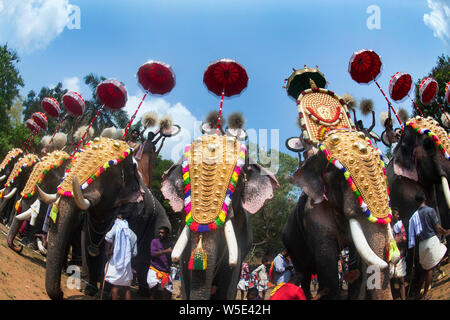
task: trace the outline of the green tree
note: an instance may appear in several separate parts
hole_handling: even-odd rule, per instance
[[[438,103],[442,106],[444,110],[448,112],[449,105],[445,100],[445,88],[447,83],[450,79],[450,56],[443,55],[438,57],[436,64],[432,69],[429,74],[418,80],[415,84],[416,94],[415,101],[425,117],[430,116],[434,118],[442,125],[441,118],[442,113],[441,109],[438,104]],[[419,91],[420,84],[424,77],[431,77],[436,80],[439,86],[439,90],[435,101],[427,106],[423,105],[420,100]],[[413,112],[414,116],[419,115],[419,113],[413,106]]]
[[[19,94],[15,99],[13,103],[13,106],[7,112],[8,115],[10,120],[11,126],[15,127],[20,124],[22,123],[23,100],[23,99]]]

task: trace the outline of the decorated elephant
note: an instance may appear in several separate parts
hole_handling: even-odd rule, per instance
[[[27,181],[35,164],[39,162],[39,156],[32,154],[27,154],[18,160],[14,166],[14,167],[7,179],[3,189],[0,192],[1,203],[0,204],[0,213],[3,220],[4,224],[10,226],[13,220],[14,216],[14,206],[19,198],[20,191],[24,188]]]
[[[65,170],[71,159],[70,155],[64,151],[56,150],[46,155],[34,166],[30,175],[23,189],[20,193],[21,197],[15,204],[16,215],[13,220],[7,235],[7,243],[10,248],[19,253],[22,251],[23,247],[14,245],[14,241],[24,220],[29,221],[27,233],[26,237],[30,243],[35,240],[35,235],[42,233],[42,229],[47,212],[47,205],[40,202],[36,188],[38,186],[46,193],[55,192],[57,186],[64,175]]]
[[[385,249],[394,243],[389,227],[391,212],[383,158],[380,151],[374,148],[369,140],[363,132],[357,131],[351,120],[345,101],[331,91],[315,85],[326,82],[324,76],[316,69],[306,68],[295,70],[288,80],[286,88],[288,94],[295,98],[299,114],[299,122],[302,132],[300,137],[289,139],[286,144],[293,151],[299,152],[306,149],[305,160],[294,175],[292,181],[301,188],[303,192],[295,208],[290,214],[285,224],[282,239],[293,262],[295,271],[300,275],[302,287],[307,297],[311,299],[310,282],[311,274],[317,274],[319,282],[319,290],[328,289],[325,299],[341,299],[338,276],[338,254],[346,247],[355,248],[367,267],[362,270],[363,276],[374,272],[374,285],[367,284],[373,299],[392,299],[389,283],[389,272]]]
[[[4,182],[6,178],[8,178],[10,174],[13,169],[15,164],[23,155],[23,150],[19,148],[12,148],[7,154],[4,158],[0,165],[0,183]]]
[[[104,261],[104,236],[111,227],[117,213],[121,213],[123,217],[129,221],[130,228],[136,233],[138,240],[138,255],[135,260],[134,268],[137,272],[138,281],[142,287],[146,287],[146,277],[150,261],[150,242],[157,233],[157,228],[161,226],[171,227],[164,209],[143,183],[131,155],[132,149],[123,141],[102,137],[89,142],[80,151],[75,154],[63,179],[57,189],[57,194],[48,194],[38,188],[41,199],[48,203],[54,203],[51,214],[46,265],[46,290],[51,299],[63,299],[63,294],[60,283],[63,264],[74,222],[81,213],[85,215],[82,237],[83,257],[87,262],[89,285],[97,290],[97,283],[103,279],[102,275],[97,272],[99,268],[103,271]]]
[[[272,173],[257,164],[249,163],[245,143],[238,140],[236,136],[216,134],[216,127],[211,124],[211,132],[195,139],[191,145],[186,146],[184,156],[180,163],[175,164],[164,173],[161,191],[176,213],[184,210],[186,223],[172,251],[172,261],[180,263],[182,298],[192,300],[221,299],[235,299],[240,273],[241,263],[249,251],[252,243],[252,233],[249,222],[249,213],[254,214],[262,207],[266,200],[272,198],[273,191],[280,186]]]
[[[450,228],[450,217],[449,213],[450,201],[450,193],[448,182],[450,175],[450,140],[445,129],[439,126],[438,122],[429,117],[425,118],[418,116],[408,120],[405,124],[399,141],[393,152],[392,158],[387,167],[387,176],[391,192],[390,196],[392,206],[398,208],[401,219],[408,234],[409,220],[418,207],[414,199],[417,192],[421,190],[425,193],[427,200],[427,205],[436,209],[440,216],[441,224],[444,228]],[[412,267],[412,254],[408,254],[408,272]]]

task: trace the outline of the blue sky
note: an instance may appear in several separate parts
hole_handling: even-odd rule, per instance
[[[383,69],[378,81],[387,94],[390,77],[398,71],[409,72],[415,81],[429,73],[439,55],[450,53],[450,6],[447,1],[434,0],[384,1],[379,0],[321,1],[297,0],[193,0],[126,1],[102,0],[0,0],[0,43],[6,42],[19,53],[21,61],[18,66],[26,84],[21,92],[24,97],[31,90],[39,91],[42,86],[52,86],[61,81],[68,89],[80,91],[84,97],[90,98],[91,93],[81,79],[90,72],[122,81],[128,90],[128,102],[126,110],[133,113],[143,95],[135,76],[139,66],[149,60],[161,60],[171,65],[176,75],[176,86],[168,95],[147,97],[138,115],[154,109],[161,115],[168,113],[192,135],[199,133],[195,123],[204,119],[210,110],[218,110],[219,98],[208,92],[202,81],[204,71],[211,61],[221,58],[235,59],[245,67],[249,77],[248,88],[239,96],[224,101],[225,117],[234,111],[242,111],[246,119],[246,128],[261,129],[278,129],[280,151],[289,152],[283,145],[287,138],[299,135],[300,131],[296,125],[297,111],[295,103],[282,87],[294,68],[317,65],[328,81],[328,88],[340,95],[350,92],[357,100],[368,98],[374,101],[377,121],[376,132],[381,135],[382,127],[378,124],[379,112],[387,110],[387,104],[375,84],[361,85],[352,80],[347,70],[349,60],[353,52],[362,49],[373,49],[381,56]],[[365,10],[373,4],[380,9],[380,29],[369,29],[366,22],[372,15]],[[79,29],[70,29],[65,25],[73,16],[72,4],[80,9]],[[181,150],[174,150],[173,145],[162,153],[168,159]],[[393,105],[412,111],[411,102],[407,101]],[[363,117],[366,126],[370,126],[370,117]],[[176,143],[185,142],[179,136]]]

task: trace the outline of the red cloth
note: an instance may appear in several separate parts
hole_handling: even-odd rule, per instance
[[[306,298],[302,289],[302,288],[290,283],[286,283],[281,287],[277,290],[277,292],[270,297],[270,300],[306,300]]]

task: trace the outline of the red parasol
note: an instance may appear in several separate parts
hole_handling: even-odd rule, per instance
[[[432,103],[435,99],[437,95],[439,88],[437,81],[432,78],[428,77],[423,79],[419,87],[419,94],[420,100],[424,105],[428,105]]]
[[[25,149],[25,153],[27,153],[29,147],[32,143],[35,137],[39,132],[41,129],[41,127],[32,119],[34,118],[31,118],[26,121],[26,124],[29,129],[30,129],[31,133],[30,135],[22,147],[22,149]],[[31,138],[31,142],[30,140]]]
[[[410,74],[403,72],[398,72],[393,75],[389,83],[389,93],[391,98],[395,101],[399,101],[408,96],[412,86],[412,78]],[[419,112],[423,118],[423,114],[420,109],[415,102],[411,99],[414,105]]]
[[[85,109],[86,109],[84,100],[80,94],[76,92],[70,91],[69,90],[62,98],[64,107],[67,109],[68,113],[69,113],[75,116],[80,116],[84,113]]]
[[[450,103],[450,82],[448,82],[445,89],[445,100],[449,105]]]
[[[97,87],[96,90],[96,94],[101,103],[110,109],[116,111],[124,107],[127,101],[127,91],[124,85],[120,82],[114,79],[103,80]]]
[[[59,116],[61,110],[60,109],[59,102],[58,104],[57,100],[51,97],[47,97],[42,100],[41,105],[44,111],[50,116],[56,118]]]
[[[146,91],[136,110],[126,128],[123,137],[126,137],[129,129],[135,118],[137,113],[146,97],[148,93],[163,95],[168,93],[172,90],[175,85],[175,75],[170,65],[163,62],[159,61],[150,60],[139,67],[137,74],[139,85]]]
[[[398,101],[401,100],[407,96],[411,88],[412,82],[412,77],[408,73],[402,72],[397,72],[397,73],[393,75],[389,83],[389,92],[390,96],[394,101]]]
[[[48,125],[48,121],[47,118],[44,113],[40,112],[36,112],[32,114],[32,118],[37,125],[43,130],[47,130]]]
[[[403,128],[403,125],[395,110],[387,97],[376,80],[381,71],[381,67],[382,65],[381,60],[377,53],[372,50],[365,49],[354,52],[349,62],[348,71],[351,75],[352,79],[359,83],[369,83],[374,81],[385,98],[389,106],[394,113],[401,127]]]
[[[239,94],[247,87],[248,81],[248,76],[245,69],[237,61],[229,59],[220,59],[209,64],[209,65],[204,73],[203,81],[208,89],[210,91],[216,95],[221,97],[219,112],[219,117],[217,129],[218,134],[222,110],[224,96],[229,97]]]

